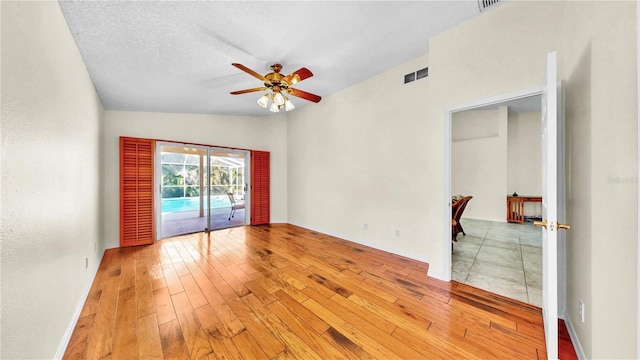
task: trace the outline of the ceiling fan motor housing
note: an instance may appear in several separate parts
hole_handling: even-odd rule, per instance
[[[270,88],[274,87],[278,87],[282,89],[287,89],[289,85],[284,79],[286,77],[279,73],[282,68],[282,64],[275,64],[270,67],[274,71],[264,76],[266,80],[264,83],[266,87]],[[273,89],[277,91],[279,89]]]

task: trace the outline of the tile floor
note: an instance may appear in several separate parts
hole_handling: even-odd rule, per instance
[[[541,307],[542,295],[542,265],[541,230],[530,223],[516,224],[462,218],[461,223],[467,235],[460,233],[457,238],[458,242],[454,243],[452,258],[452,279],[464,283]]]

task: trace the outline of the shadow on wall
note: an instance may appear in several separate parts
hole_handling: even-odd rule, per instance
[[[590,194],[592,190],[591,174],[592,124],[591,114],[592,104],[591,84],[592,50],[591,43],[588,43],[581,54],[572,72],[568,74],[566,83],[564,87],[565,131],[565,173],[567,218],[565,222],[573,225],[572,231],[561,233],[566,235],[566,285],[567,313],[571,319],[579,319],[578,311],[575,299],[585,296],[585,292],[591,292],[591,287],[584,289],[584,280],[579,279],[592,279],[591,266],[588,259],[591,259],[591,233],[583,229],[590,229],[591,219],[591,201],[589,196],[577,196],[577,194]],[[576,321],[572,321],[583,344],[592,344],[588,329],[581,329],[584,325]]]

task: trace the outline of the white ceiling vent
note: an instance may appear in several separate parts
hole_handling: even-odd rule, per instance
[[[478,4],[479,6],[480,12],[484,11],[488,9],[496,6],[500,1],[501,0],[478,0]]]

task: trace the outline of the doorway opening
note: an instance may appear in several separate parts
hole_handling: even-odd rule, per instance
[[[209,231],[248,224],[248,207],[243,206],[249,199],[249,178],[245,175],[249,174],[250,152],[248,151],[178,143],[158,142],[156,148],[156,176],[157,181],[156,201],[157,235],[158,239],[198,232]]]
[[[452,218],[451,206],[457,197],[473,196],[465,210],[460,223],[466,233],[457,235],[458,242],[452,242],[451,224],[447,223],[446,244],[444,258],[446,278],[466,283],[499,294],[538,306],[542,306],[542,272],[541,231],[530,223],[516,224],[507,222],[506,197],[522,189],[521,195],[540,195],[541,177],[540,148],[541,88],[535,88],[451,108],[447,112],[445,158],[445,197],[447,201],[445,208],[446,218]],[[509,141],[531,141],[532,137],[538,142],[532,162],[538,165],[530,178],[522,178],[527,168],[523,154],[508,154],[509,149],[523,149],[517,144],[509,144]],[[527,204],[524,215],[537,216],[541,211],[540,204]]]

